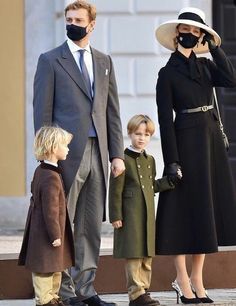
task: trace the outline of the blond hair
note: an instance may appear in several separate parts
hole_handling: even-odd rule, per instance
[[[140,125],[140,124],[145,123],[146,125],[146,131],[152,135],[154,134],[155,130],[155,125],[154,123],[149,116],[141,114],[140,114],[132,117],[129,121],[127,125],[127,133],[130,134],[136,131]]]
[[[34,141],[34,154],[37,160],[44,160],[49,158],[54,152],[54,150],[58,148],[59,144],[69,144],[73,136],[72,134],[57,126],[42,126],[37,132]]]
[[[81,8],[87,10],[90,22],[96,19],[96,7],[93,5],[85,1],[81,0],[77,0],[73,2],[72,3],[67,5],[64,11],[66,17],[66,13],[70,10],[77,10]]]

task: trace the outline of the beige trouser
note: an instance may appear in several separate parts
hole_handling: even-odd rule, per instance
[[[146,258],[130,259],[126,259],[126,263],[125,268],[127,284],[129,299],[133,300],[137,298],[141,295],[145,293],[145,290],[149,289],[151,281],[151,273],[152,258],[150,257],[144,257]]]
[[[33,287],[34,287],[36,304],[41,305],[46,304],[53,299],[57,299],[59,298],[58,293],[60,288],[61,280],[61,272],[57,272],[53,273],[32,273]]]

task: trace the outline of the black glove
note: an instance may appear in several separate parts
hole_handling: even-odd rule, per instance
[[[180,169],[181,171],[181,166],[177,163],[172,163],[168,165],[165,168],[164,173],[166,174],[169,181],[170,182],[176,186],[179,182],[181,180],[182,176],[179,175],[177,171]]]
[[[214,36],[208,32],[205,31],[204,33],[206,34],[203,36],[202,43],[203,47],[207,41],[208,45],[210,51],[216,49],[217,47],[216,42],[215,44]]]

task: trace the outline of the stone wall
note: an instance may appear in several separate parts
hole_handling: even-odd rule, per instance
[[[155,39],[154,32],[159,23],[176,18],[180,8],[186,6],[197,6],[206,12],[208,24],[211,24],[211,0],[167,0],[163,1],[157,0],[94,0],[93,2],[97,7],[98,14],[96,27],[91,42],[94,47],[111,55],[114,62],[118,86],[125,143],[129,143],[126,136],[126,125],[129,118],[136,113],[144,113],[149,115],[157,122],[155,99],[155,85],[159,69],[165,64],[169,56],[169,52],[160,46]],[[0,224],[2,228],[20,228],[24,226],[26,214],[28,207],[30,181],[36,164],[32,153],[33,133],[32,106],[32,97],[33,79],[37,63],[38,55],[62,43],[65,38],[65,29],[63,9],[69,0],[25,0],[25,47],[26,99],[25,107],[26,115],[26,145],[27,195],[23,197],[0,197],[1,212],[0,217]],[[162,170],[162,162],[160,144],[157,125],[157,132],[150,147],[150,151],[157,159],[158,174],[160,175]]]

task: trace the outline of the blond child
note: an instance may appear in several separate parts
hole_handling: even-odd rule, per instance
[[[128,121],[127,131],[131,141],[131,145],[125,149],[125,164],[126,170],[116,178],[111,173],[109,195],[109,211],[110,221],[115,229],[114,232],[114,257],[127,259],[125,267],[130,306],[158,305],[159,302],[151,298],[147,291],[149,289],[151,281],[151,271],[152,257],[155,256],[155,219],[154,198],[155,192],[165,191],[174,188],[174,183],[169,177],[165,177],[155,180],[156,173],[155,162],[153,156],[147,154],[145,150],[155,130],[154,122],[147,115],[136,115]]]
[[[64,306],[58,295],[61,282],[61,271],[72,266],[74,262],[74,249],[72,232],[67,211],[63,183],[61,178],[60,169],[56,163],[60,160],[65,160],[69,150],[68,146],[73,135],[58,127],[50,127],[44,126],[36,134],[34,144],[34,151],[36,159],[42,163],[36,168],[31,186],[31,197],[22,246],[19,257],[19,265],[23,265],[32,272],[32,277],[35,294],[36,305],[59,305]]]

